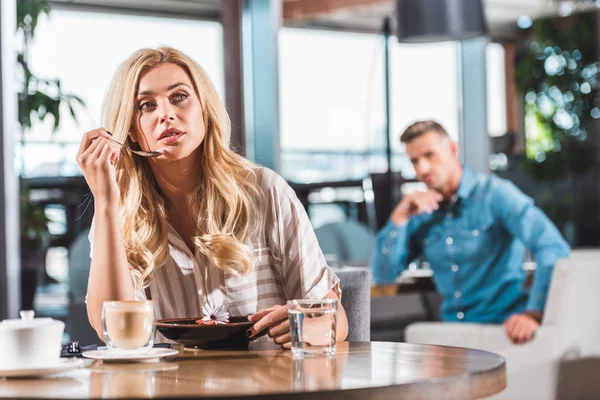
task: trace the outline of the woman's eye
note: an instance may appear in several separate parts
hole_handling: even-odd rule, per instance
[[[153,103],[149,102],[146,102],[142,103],[138,106],[139,110],[144,111],[146,111],[154,107],[155,106]]]
[[[180,101],[185,99],[189,96],[185,93],[178,93],[173,96],[173,100],[178,101]]]

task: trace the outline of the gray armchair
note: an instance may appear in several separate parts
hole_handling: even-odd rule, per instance
[[[408,326],[405,341],[413,343],[435,344],[468,347],[494,352],[501,355],[506,359],[508,384],[507,389],[493,398],[498,399],[561,399],[561,393],[565,388],[560,385],[557,376],[569,376],[578,375],[577,369],[588,364],[586,358],[600,356],[600,341],[598,337],[600,330],[600,314],[594,310],[600,302],[600,250],[574,250],[569,259],[558,261],[554,269],[543,321],[533,340],[523,345],[512,344],[507,338],[502,325],[463,323],[418,323]],[[569,398],[581,398],[577,392],[572,391]]]
[[[369,270],[365,268],[353,267],[345,267],[333,270],[340,279],[340,286],[342,290],[342,304],[347,315],[349,327],[347,341],[370,341],[370,279]]]
[[[68,308],[69,313],[66,323],[66,330],[70,336],[71,340],[79,341],[83,345],[102,343],[94,330],[91,326],[88,319],[85,298],[87,291],[88,280],[91,262],[90,257],[90,246],[88,238],[89,229],[79,233],[69,248],[69,270],[70,300]]]
[[[360,263],[367,264],[372,254],[375,241],[375,235],[368,226],[351,220],[326,224],[316,229],[315,232],[320,247],[325,255],[335,255],[340,263],[349,262],[353,264]]]

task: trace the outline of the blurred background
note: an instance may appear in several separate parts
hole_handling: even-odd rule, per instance
[[[427,43],[399,43],[395,36],[395,0],[16,0],[2,0],[0,18],[2,37],[3,177],[6,201],[2,203],[5,231],[2,273],[0,318],[12,315],[19,309],[33,307],[38,314],[68,321],[66,333],[78,339],[87,335],[76,321],[86,321],[84,301],[89,263],[87,232],[93,213],[93,202],[75,159],[82,133],[101,126],[100,107],[108,82],[120,61],[141,47],[172,46],[185,52],[205,67],[229,110],[233,125],[232,144],[238,152],[279,172],[296,190],[316,229],[350,220],[372,236],[384,223],[401,196],[420,187],[398,137],[405,127],[417,119],[436,119],[459,144],[463,162],[479,172],[491,172],[512,181],[542,208],[574,248],[600,246],[600,101],[598,94],[600,27],[597,1],[527,0],[484,0],[489,33],[485,38]],[[418,301],[407,301],[389,308],[396,314],[400,306],[410,320],[425,318]],[[365,254],[353,256],[323,248],[332,265],[365,261]],[[19,220],[11,216],[18,192]],[[9,227],[20,225],[20,237],[15,238]],[[20,280],[20,293],[12,287]],[[11,244],[21,249],[11,253]]]

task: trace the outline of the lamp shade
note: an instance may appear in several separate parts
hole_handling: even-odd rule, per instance
[[[487,25],[484,14],[482,0],[397,0],[396,8],[397,24],[397,37],[399,42],[414,43],[420,43],[467,39],[488,34]]]

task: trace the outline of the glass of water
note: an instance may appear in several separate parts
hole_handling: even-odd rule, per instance
[[[300,357],[318,355],[335,355],[336,347],[337,307],[338,301],[334,299],[324,299],[322,300],[292,300],[288,301],[288,311],[290,323],[291,345],[292,353],[294,357]]]

